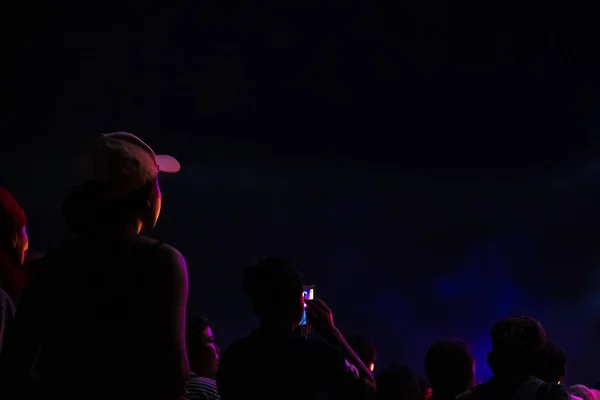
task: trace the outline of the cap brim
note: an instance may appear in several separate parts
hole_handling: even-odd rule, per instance
[[[156,155],[155,159],[159,170],[159,172],[170,173],[176,173],[180,171],[180,164],[174,157],[166,155]]]

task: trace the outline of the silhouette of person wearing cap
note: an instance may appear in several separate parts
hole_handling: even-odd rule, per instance
[[[77,182],[64,204],[63,215],[74,236],[70,242],[46,254],[37,272],[25,287],[12,332],[9,336],[10,349],[0,358],[0,387],[13,393],[26,393],[30,370],[37,372],[36,395],[47,397],[115,399],[136,398],[175,399],[185,394],[185,382],[189,374],[185,342],[185,322],[188,287],[185,260],[175,248],[145,236],[156,225],[161,209],[161,194],[157,178],[159,172],[176,173],[180,167],[175,158],[155,154],[149,146],[132,134],[118,132],[97,136],[83,151],[76,168]]]
[[[491,328],[491,337],[492,350],[488,355],[488,364],[494,375],[490,380],[474,387],[468,391],[458,396],[456,400],[511,399],[534,400],[538,398],[544,399],[555,398],[569,400],[570,396],[563,386],[549,384],[534,376],[539,358],[539,354],[545,347],[547,340],[545,331],[540,322],[533,318],[522,316],[512,316],[498,322]]]

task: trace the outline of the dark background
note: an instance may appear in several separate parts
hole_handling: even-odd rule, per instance
[[[599,95],[597,27],[586,18],[592,11],[541,3],[406,1],[385,5],[367,1],[341,5],[319,4],[238,5],[213,2],[174,2],[159,9],[151,5],[29,4],[5,9],[1,14],[3,54],[0,181],[16,195],[28,211],[31,249],[44,250],[60,243],[66,235],[58,211],[70,184],[70,161],[81,140],[98,133],[124,129],[140,135],[158,151],[177,155],[183,166],[181,174],[163,179],[164,211],[156,234],[179,248],[187,258],[190,280],[189,312],[208,315],[223,345],[246,333],[255,323],[239,282],[243,268],[264,255],[281,255],[301,264],[307,279],[333,308],[336,321],[344,332],[364,332],[378,344],[381,368],[393,361],[406,361],[421,372],[425,349],[435,339],[451,336],[469,339],[476,354],[480,379],[490,377],[484,358],[489,348],[488,331],[493,322],[512,313],[536,315],[568,353],[571,384],[597,381],[600,331],[599,212],[597,141]]]

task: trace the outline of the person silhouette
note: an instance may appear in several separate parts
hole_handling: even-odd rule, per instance
[[[33,368],[39,375],[39,384],[36,389],[39,397],[114,399],[147,398],[173,400],[185,395],[185,383],[190,373],[185,344],[185,324],[188,287],[185,259],[175,248],[146,236],[155,226],[161,211],[162,197],[157,178],[159,172],[177,172],[181,166],[173,157],[157,155],[144,141],[129,133],[117,132],[94,137],[86,146],[75,169],[78,181],[65,201],[63,215],[74,236],[73,240],[47,253],[24,289],[12,331],[7,338],[6,350],[0,358],[0,373],[3,393],[23,393],[28,386],[29,373]],[[94,383],[92,391],[89,385],[93,377]],[[152,327],[147,329],[150,320]]]

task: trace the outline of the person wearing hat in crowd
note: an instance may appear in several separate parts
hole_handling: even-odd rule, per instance
[[[539,394],[549,393],[542,398],[555,397],[558,390],[559,398],[569,400],[570,396],[566,388],[556,385],[547,384],[542,380],[533,376],[539,353],[546,344],[546,334],[540,322],[532,318],[521,316],[513,316],[500,321],[493,326],[491,332],[492,351],[488,355],[488,363],[494,375],[492,379],[477,386],[457,397],[458,400],[511,399],[535,400]]]
[[[15,302],[25,281],[23,266],[29,243],[26,228],[26,214],[6,188],[0,187],[0,352],[2,349],[5,332],[12,323],[15,313]]]
[[[174,247],[146,236],[155,226],[161,210],[162,197],[157,178],[160,172],[176,173],[180,167],[178,161],[169,156],[158,155],[138,137],[128,133],[118,132],[96,136],[83,151],[76,168],[78,181],[64,202],[63,215],[75,237],[68,243],[47,253],[37,274],[32,275],[24,289],[12,332],[7,339],[7,350],[0,358],[0,388],[7,399],[28,395],[29,375],[33,369],[40,375],[35,395],[46,398],[129,399],[135,398],[176,399],[185,396],[185,383],[190,373],[185,344],[185,326],[188,285],[185,259]]]

